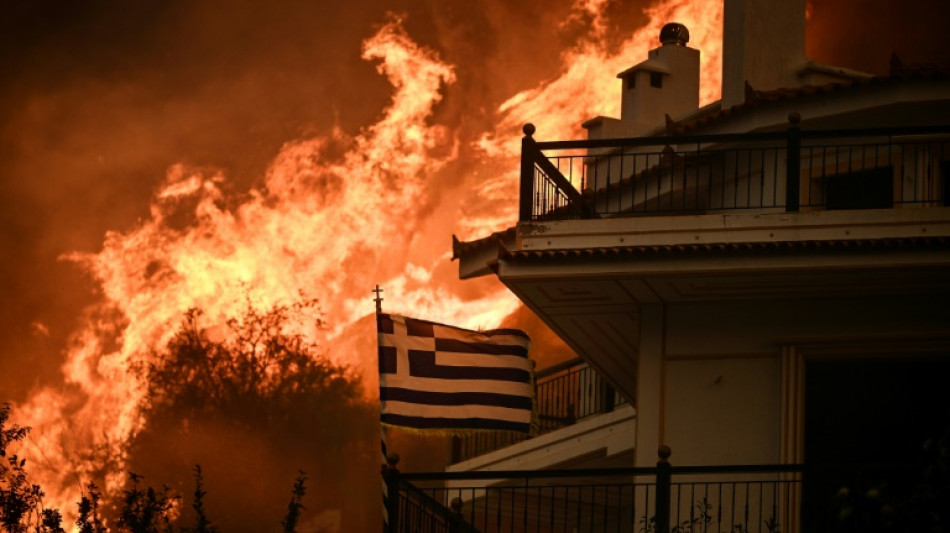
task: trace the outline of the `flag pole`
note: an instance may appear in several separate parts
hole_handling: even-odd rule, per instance
[[[389,460],[386,439],[386,431],[382,421],[382,400],[380,397],[380,422],[381,450],[382,454],[381,459],[381,467],[386,468]],[[384,299],[380,295],[385,291],[377,283],[372,291],[375,295],[374,299],[375,305],[375,310],[377,321],[377,336],[379,335],[378,330],[378,323],[379,317],[382,313],[382,303]]]
[[[380,427],[381,449],[381,468],[383,532],[395,531],[395,517],[389,512],[395,508],[394,504],[398,499],[398,487],[396,481],[397,470],[395,470],[396,458],[391,463],[387,448],[386,430],[382,423],[382,401],[380,398]],[[384,291],[377,283],[371,292],[376,293],[374,298],[377,323],[377,336],[378,334],[378,319],[382,312],[382,299],[381,295]],[[395,490],[391,494],[390,489]]]
[[[381,298],[381,293],[385,291],[377,284],[371,292],[375,293],[374,301],[376,306],[376,313],[377,315],[382,313],[382,305],[383,298]]]

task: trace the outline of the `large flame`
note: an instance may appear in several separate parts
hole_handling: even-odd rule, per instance
[[[220,189],[225,176],[176,165],[169,171],[164,186],[156,193],[149,218],[128,232],[109,232],[100,253],[70,255],[94,276],[102,289],[102,303],[90,312],[84,328],[75,334],[65,367],[66,391],[44,390],[21,408],[21,416],[34,427],[33,442],[40,455],[34,467],[52,502],[68,509],[82,478],[95,468],[102,457],[82,457],[77,450],[109,450],[111,460],[122,466],[122,445],[143,426],[138,407],[145,387],[130,370],[167,342],[187,309],[201,307],[209,325],[239,314],[245,296],[260,310],[295,300],[301,292],[319,297],[331,331],[319,330],[315,321],[301,321],[298,332],[312,339],[323,339],[370,312],[369,289],[375,281],[406,297],[401,304],[410,308],[427,281],[427,266],[411,266],[409,248],[415,228],[413,210],[427,202],[426,179],[456,156],[457,142],[447,128],[426,123],[444,85],[454,82],[453,69],[411,41],[395,18],[364,43],[363,58],[375,62],[394,88],[392,99],[381,120],[352,138],[337,130],[326,136],[287,143],[270,166],[261,189],[251,191],[246,200],[235,207]],[[420,309],[448,321],[498,321],[514,307],[511,299],[500,292],[474,304],[485,316],[461,315],[462,301],[445,294],[438,308]],[[125,476],[119,468],[104,488],[116,491]],[[356,364],[350,353],[331,352],[337,363]],[[192,220],[181,229],[177,221],[184,216]]]
[[[116,492],[124,478],[124,445],[144,426],[139,407],[145,386],[131,369],[166,344],[187,308],[200,307],[208,327],[240,313],[248,298],[259,310],[290,302],[302,294],[319,298],[328,328],[322,329],[312,320],[300,319],[296,332],[323,343],[352,333],[348,327],[372,312],[369,289],[377,282],[386,288],[389,308],[469,327],[494,326],[517,307],[515,298],[498,288],[476,297],[464,296],[447,281],[433,276],[450,261],[445,251],[450,230],[465,236],[486,234],[513,222],[517,138],[522,122],[534,121],[544,139],[577,138],[579,122],[597,114],[617,115],[619,92],[614,74],[647,55],[663,23],[675,20],[686,24],[703,55],[702,102],[718,96],[722,1],[667,0],[648,9],[651,22],[612,51],[605,44],[604,1],[579,1],[574,8],[594,21],[589,37],[562,55],[563,69],[558,77],[511,98],[500,108],[498,125],[479,142],[479,165],[467,178],[475,194],[460,194],[446,207],[455,227],[445,227],[439,244],[418,242],[427,220],[415,214],[424,208],[433,211],[432,181],[466,149],[451,128],[431,122],[445,87],[455,81],[454,69],[431,50],[414,43],[394,16],[363,44],[363,59],[374,62],[393,87],[392,98],[378,122],[351,136],[338,129],[321,136],[286,143],[272,162],[260,187],[238,197],[225,193],[223,173],[175,165],[154,197],[149,217],[130,230],[107,233],[101,252],[68,256],[93,275],[101,290],[101,303],[87,311],[81,328],[73,334],[64,368],[65,387],[42,389],[18,409],[23,422],[32,426],[32,471],[47,493],[47,503],[69,513],[87,476],[105,464],[112,467],[104,489]],[[338,363],[358,365],[360,358],[345,350],[328,352]]]
[[[607,26],[602,18],[604,1],[577,0],[577,7],[590,15],[593,21],[588,39],[563,53],[562,62],[564,69],[558,78],[544,81],[534,88],[518,93],[503,103],[500,109],[501,118],[492,132],[485,134],[477,145],[487,156],[515,158],[520,150],[518,135],[523,125],[530,122],[536,126],[538,140],[557,140],[582,138],[586,135],[580,124],[597,115],[620,117],[621,85],[615,75],[646,58],[649,50],[659,45],[658,36],[663,25],[674,21],[686,25],[690,33],[690,46],[700,50],[700,106],[721,98],[723,0],[670,0],[656,4],[645,10],[650,20],[616,48],[609,47],[605,34]],[[477,189],[473,204],[495,206],[499,201],[506,202],[510,209],[505,215],[511,220],[517,205],[509,186],[518,167],[510,165],[506,170],[487,180]],[[498,220],[498,211],[488,208],[489,213],[473,213],[468,219],[473,234],[486,220]]]

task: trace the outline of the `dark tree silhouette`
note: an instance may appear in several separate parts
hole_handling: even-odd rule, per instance
[[[100,514],[100,507],[101,493],[95,483],[91,482],[86,485],[86,490],[84,491],[78,504],[78,515],[76,524],[79,528],[80,533],[105,533],[106,529],[103,524]]]
[[[53,509],[43,509],[41,516],[41,521],[40,525],[37,529],[37,533],[65,533],[65,530],[61,527],[62,521],[62,516],[59,510]]]
[[[117,522],[119,531],[131,533],[172,533],[173,531],[169,515],[175,498],[170,496],[168,488],[158,491],[151,487],[140,489],[139,482],[143,476],[129,472],[129,479],[131,486],[124,492],[123,505]]]
[[[283,504],[287,510],[281,523],[284,531],[295,532],[304,519],[303,497],[307,491],[302,467],[321,472],[308,503],[313,513],[330,513],[323,519],[341,521],[347,530],[367,530],[379,525],[374,511],[379,489],[375,442],[378,421],[375,404],[362,397],[359,376],[334,363],[301,336],[286,333],[291,321],[315,312],[316,301],[306,301],[260,313],[249,304],[242,316],[211,332],[201,328],[201,311],[188,311],[170,343],[137,369],[147,391],[141,408],[146,426],[127,447],[132,469],[171,484],[159,490],[141,485],[142,475],[130,473],[127,489],[117,498],[103,498],[95,483],[87,483],[78,504],[75,524],[81,533],[169,533],[173,532],[216,533],[220,530],[271,530]],[[25,460],[12,453],[12,446],[26,437],[30,429],[9,423],[10,406],[0,404],[0,533],[63,533],[61,512],[42,507],[43,490],[28,480]],[[177,517],[178,522],[195,524],[188,529],[173,523],[172,511],[186,481],[180,477],[196,463],[209,464],[215,473],[208,478],[214,486],[206,491],[204,469],[194,465],[193,518]],[[294,472],[298,472],[289,505],[283,491]],[[224,516],[221,523],[212,522],[209,516]]]
[[[186,492],[186,480],[176,477],[198,462],[205,468],[208,496],[201,499],[202,510],[188,509],[190,523],[200,524],[199,512],[215,517],[215,526],[225,531],[237,528],[264,530],[273,527],[273,518],[287,502],[284,498],[286,483],[300,470],[319,471],[308,506],[313,513],[329,512],[342,517],[348,530],[366,530],[375,526],[374,499],[378,469],[373,447],[378,429],[377,407],[363,396],[358,376],[346,367],[333,363],[317,346],[298,335],[288,333],[291,324],[304,318],[319,320],[314,299],[261,311],[248,304],[241,316],[227,321],[225,327],[205,329],[201,310],[189,310],[166,348],[154,354],[149,363],[137,368],[147,388],[143,409],[147,425],[130,446],[131,468],[152,478],[167,481],[179,492]],[[240,518],[230,511],[236,507],[245,511]]]
[[[212,340],[199,324],[202,311],[195,309],[188,311],[178,331],[165,351],[157,353],[145,370],[148,389],[145,411],[154,416],[172,414],[177,417],[206,415],[224,416],[252,427],[260,427],[261,423],[278,423],[294,417],[302,406],[313,406],[328,402],[334,405],[356,404],[361,400],[357,380],[347,374],[347,368],[333,364],[319,352],[317,346],[300,336],[286,333],[285,328],[292,315],[305,314],[316,306],[313,300],[288,306],[278,306],[266,312],[259,312],[249,303],[241,318],[227,320],[228,331],[225,340]]]
[[[305,496],[306,490],[305,483],[307,478],[305,473],[301,471],[295,481],[290,502],[288,504],[288,509],[284,518],[281,522],[283,529],[283,533],[296,533],[296,527],[299,521],[301,513],[305,508],[302,504],[303,497]]]
[[[58,533],[62,531],[61,524],[62,519],[59,511],[42,508],[43,491],[40,486],[29,482],[26,467],[26,460],[10,452],[10,447],[26,437],[31,429],[9,423],[10,404],[1,404],[0,409],[0,529],[9,533],[27,533],[32,526],[35,533]]]
[[[196,516],[195,525],[191,533],[217,533],[218,529],[208,517],[206,511],[204,503],[204,498],[207,493],[203,488],[203,479],[202,470],[200,465],[195,465],[194,470],[195,486],[193,506]]]

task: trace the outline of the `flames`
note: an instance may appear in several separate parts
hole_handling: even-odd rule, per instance
[[[607,26],[602,19],[600,7],[603,2],[578,0],[577,5],[593,16],[589,38],[563,53],[562,62],[564,69],[558,78],[545,81],[534,88],[521,92],[504,102],[499,109],[501,117],[493,131],[484,135],[477,145],[486,156],[516,158],[520,148],[517,138],[524,123],[533,123],[537,129],[536,138],[540,140],[555,140],[585,138],[586,132],[580,127],[583,122],[597,115],[619,117],[621,86],[615,75],[646,58],[648,50],[659,46],[658,37],[662,26],[670,21],[685,24],[690,32],[690,46],[701,51],[700,78],[700,106],[721,98],[723,4],[721,0],[668,0],[645,9],[650,21],[613,50],[608,46],[605,34]],[[507,217],[513,217],[516,200],[510,196],[512,189],[506,186],[516,179],[517,166],[511,165],[478,190],[480,204],[494,205],[503,201],[512,208]],[[479,217],[472,217],[473,226],[479,226]]]
[[[200,307],[208,328],[241,312],[248,299],[259,310],[293,301],[302,296],[320,298],[326,327],[305,316],[292,326],[302,335],[326,345],[352,346],[350,336],[368,334],[350,327],[373,311],[370,290],[376,282],[386,288],[387,308],[470,327],[493,327],[516,308],[516,299],[498,287],[471,296],[458,288],[446,249],[451,231],[464,237],[481,236],[513,222],[517,142],[522,122],[537,123],[539,138],[579,138],[578,123],[592,115],[618,115],[619,87],[614,75],[647,55],[665,21],[679,21],[689,26],[693,46],[702,49],[702,103],[718,97],[722,6],[720,1],[669,0],[648,8],[651,23],[614,48],[605,46],[604,0],[577,2],[575,11],[593,20],[590,36],[562,54],[563,69],[558,77],[512,97],[500,107],[497,125],[476,144],[477,167],[461,180],[467,192],[450,199],[433,194],[435,183],[468,147],[454,128],[433,122],[433,112],[456,77],[454,69],[431,50],[413,42],[398,17],[390,17],[363,45],[362,54],[392,86],[392,98],[376,123],[351,136],[336,128],[324,135],[288,142],[273,159],[261,186],[239,196],[228,192],[226,174],[181,164],[173,166],[153,198],[149,215],[131,230],[108,232],[99,253],[74,253],[66,256],[94,276],[101,292],[101,303],[87,310],[80,329],[73,334],[63,369],[65,386],[40,390],[18,409],[17,417],[34,428],[30,443],[32,472],[47,492],[47,504],[71,512],[80,487],[94,471],[109,466],[105,489],[116,492],[124,479],[124,444],[144,426],[138,407],[145,389],[132,369],[166,344],[187,308]],[[350,351],[328,349],[328,355],[339,363],[358,366],[361,360]],[[437,229],[437,243],[421,238]]]
[[[646,10],[650,22],[638,30],[615,49],[608,47],[605,37],[606,26],[596,11],[589,39],[563,53],[564,70],[557,79],[546,81],[536,87],[513,96],[500,107],[502,117],[494,131],[483,138],[479,144],[487,154],[516,153],[519,147],[509,139],[524,123],[531,122],[536,125],[539,138],[554,140],[580,138],[585,134],[579,125],[595,115],[620,116],[620,82],[615,79],[615,75],[646,58],[648,50],[659,45],[658,38],[662,26],[669,22],[679,22],[686,25],[690,32],[690,46],[701,51],[700,106],[719,99],[721,90],[722,26],[723,6],[721,1],[713,0],[700,1],[672,0],[654,5]],[[591,3],[580,2],[586,7]]]

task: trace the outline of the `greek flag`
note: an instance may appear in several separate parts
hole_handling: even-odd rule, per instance
[[[377,314],[379,357],[381,417],[382,424],[421,430],[446,430],[453,432],[496,429],[529,432],[532,420],[534,391],[531,362],[528,357],[529,338],[523,331],[509,329],[478,332],[392,314]]]

